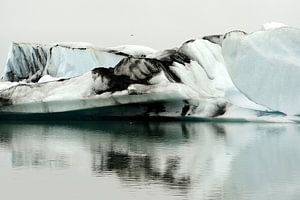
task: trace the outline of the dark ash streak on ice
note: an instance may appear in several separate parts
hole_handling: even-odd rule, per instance
[[[162,55],[157,58],[143,58],[131,56],[124,58],[113,68],[97,68],[92,70],[94,81],[99,80],[98,86],[95,90],[96,94],[100,94],[106,92],[113,92],[125,90],[132,84],[137,84],[150,85],[149,80],[159,73],[159,72],[163,71],[166,76],[170,82],[175,82],[180,83],[182,82],[180,78],[176,73],[171,70],[170,66],[175,62],[183,64],[190,63],[190,59],[185,55],[175,50],[166,50]]]

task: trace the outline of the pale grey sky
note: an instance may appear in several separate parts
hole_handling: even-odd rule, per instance
[[[299,0],[47,0],[0,0],[0,69],[2,73],[11,41],[37,42],[44,43],[66,41],[78,41],[91,42],[98,46],[103,47],[127,44],[133,44],[144,45],[159,49],[174,47],[191,38],[196,38],[211,34],[224,33],[233,29],[241,29],[247,31],[253,31],[259,29],[262,23],[273,21],[278,21],[293,26],[300,27],[300,23]]]

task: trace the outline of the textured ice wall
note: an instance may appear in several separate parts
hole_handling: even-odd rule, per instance
[[[47,53],[50,47],[51,46],[45,45],[36,44],[18,43],[12,43],[8,56],[7,62],[2,79],[6,81],[13,81],[11,82],[20,81],[25,79],[29,79],[30,81],[34,81],[38,80],[41,76],[46,65],[48,57]]]
[[[156,50],[147,47],[131,45],[115,47],[103,49],[98,48],[88,43],[63,43],[46,45],[26,43],[13,43],[10,49],[7,62],[2,80],[15,82],[24,80],[28,82],[36,82],[44,75],[49,75],[53,77],[62,77],[67,78],[81,75],[97,67],[104,67],[106,68],[113,67],[125,57],[130,56],[144,56],[151,53],[155,53]]]

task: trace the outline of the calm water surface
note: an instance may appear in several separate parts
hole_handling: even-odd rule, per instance
[[[144,200],[153,199],[157,200],[178,199],[223,200],[300,200],[300,125],[287,124],[217,123],[145,122],[107,122],[41,123],[0,122],[0,199],[7,200],[18,200],[22,199],[39,200],[72,200],[117,199]]]

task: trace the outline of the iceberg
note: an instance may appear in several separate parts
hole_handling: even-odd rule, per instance
[[[131,45],[117,47],[99,48],[87,43],[62,43],[45,45],[24,43],[13,43],[8,58],[0,86],[0,119],[80,119],[93,120],[114,117],[146,119],[153,118],[200,120],[237,121],[299,122],[300,107],[296,104],[300,99],[298,89],[299,83],[295,81],[300,75],[298,69],[298,57],[297,39],[298,29],[290,28],[276,24],[262,30],[248,34],[242,31],[234,31],[220,35],[213,35],[187,41],[177,48],[159,51],[147,47]],[[274,51],[275,46],[279,49]]]

